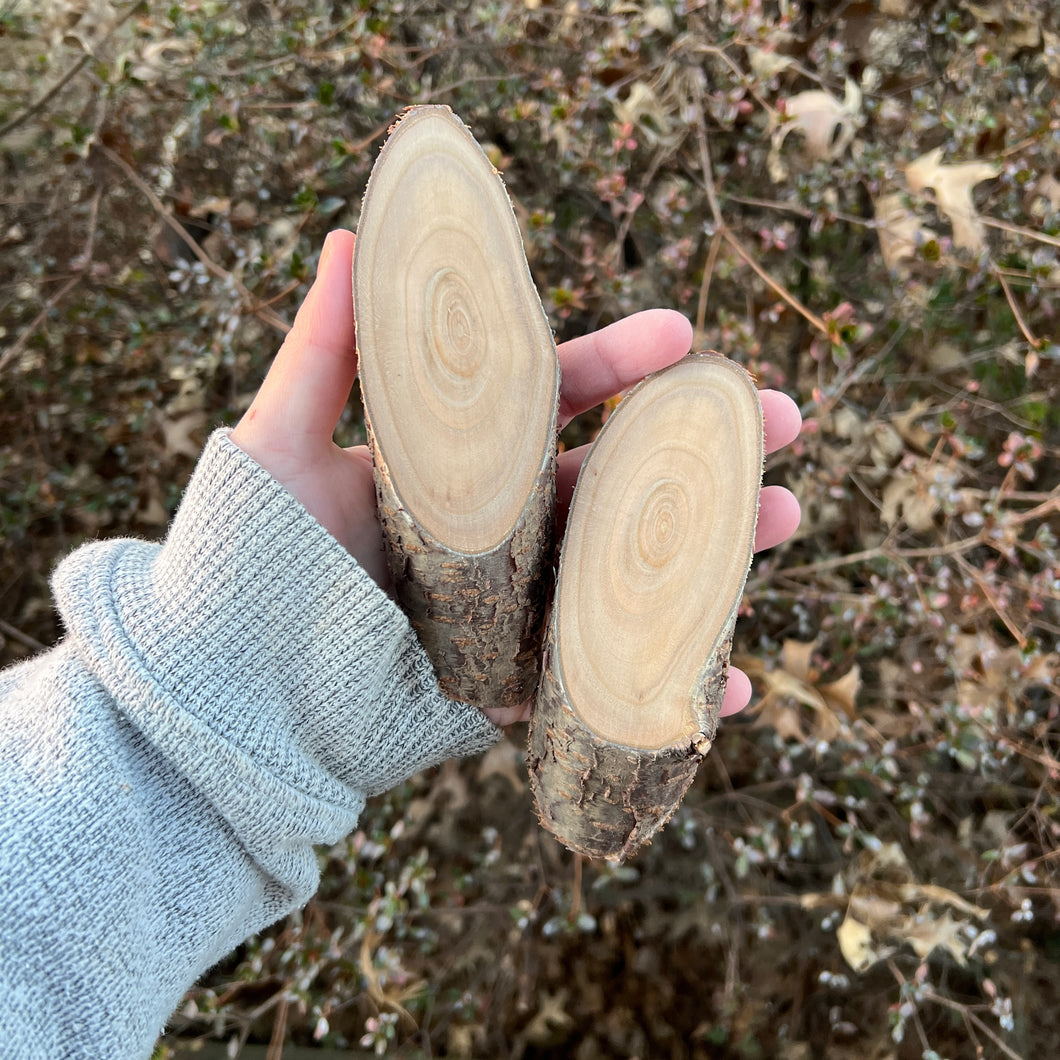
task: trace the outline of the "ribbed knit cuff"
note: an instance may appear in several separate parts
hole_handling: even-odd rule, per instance
[[[432,763],[485,750],[499,732],[476,708],[448,701],[438,690],[431,666],[405,616],[344,549],[275,480],[219,430],[210,439],[163,546],[121,539],[84,546],[65,560],[55,573],[54,590],[70,637],[134,723],[213,799],[239,830],[276,837],[276,827],[319,843],[336,841],[344,819],[359,812],[364,795],[383,791]],[[256,821],[262,798],[270,801],[283,821]],[[329,825],[313,820],[314,808],[338,811]]]

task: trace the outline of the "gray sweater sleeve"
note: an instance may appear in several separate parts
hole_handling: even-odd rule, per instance
[[[83,546],[60,564],[52,583],[67,635],[52,651],[0,673],[0,1036],[4,1057],[148,1057],[170,1013],[196,978],[241,941],[307,901],[319,884],[314,844],[333,844],[353,829],[367,795],[383,791],[431,763],[484,750],[498,732],[479,711],[444,699],[407,619],[335,540],[269,475],[218,431],[210,440],[163,545],[119,539]]]

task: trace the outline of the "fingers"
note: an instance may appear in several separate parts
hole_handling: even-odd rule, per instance
[[[484,713],[496,726],[503,728],[515,723],[529,721],[533,701],[529,700],[522,704],[515,706],[482,708]]]
[[[759,396],[762,408],[765,439],[765,450],[767,454],[775,452],[794,441],[801,430],[802,421],[798,406],[792,398],[782,392],[768,389],[759,390]]]
[[[597,332],[574,339],[561,345],[558,350],[561,368],[560,423],[564,425],[577,415],[634,385],[651,372],[673,363],[689,352],[693,335],[690,323],[677,311],[653,308],[622,319]]]
[[[318,266],[317,276],[259,392],[239,428],[245,431],[265,431],[290,443],[299,440],[330,444],[335,426],[350,395],[357,371],[352,294],[352,261],[354,234],[338,229],[327,236]]]
[[[790,538],[798,528],[801,518],[801,509],[798,501],[788,488],[776,485],[762,487],[760,496],[758,521],[756,529],[754,548],[756,552],[774,547]]]
[[[749,703],[752,692],[751,682],[743,671],[734,667],[729,667],[725,692],[720,710],[720,716],[725,717],[733,715],[743,710]]]

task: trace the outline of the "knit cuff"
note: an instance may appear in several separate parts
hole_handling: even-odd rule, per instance
[[[441,760],[482,751],[498,738],[498,729],[476,708],[447,700],[438,690],[432,667],[404,614],[330,534],[286,490],[229,439],[227,430],[212,435],[163,546],[122,539],[87,545],[69,556],[56,571],[53,588],[70,636],[129,717],[194,781],[212,794],[228,817],[254,814],[254,800],[268,796],[293,830],[314,832],[313,805],[358,813],[364,795],[376,793]],[[335,825],[312,841],[334,842]]]

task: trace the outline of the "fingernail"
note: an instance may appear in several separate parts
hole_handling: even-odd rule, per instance
[[[326,237],[318,260],[317,275],[319,275],[323,272],[334,245],[333,237],[334,233],[329,233]]]

